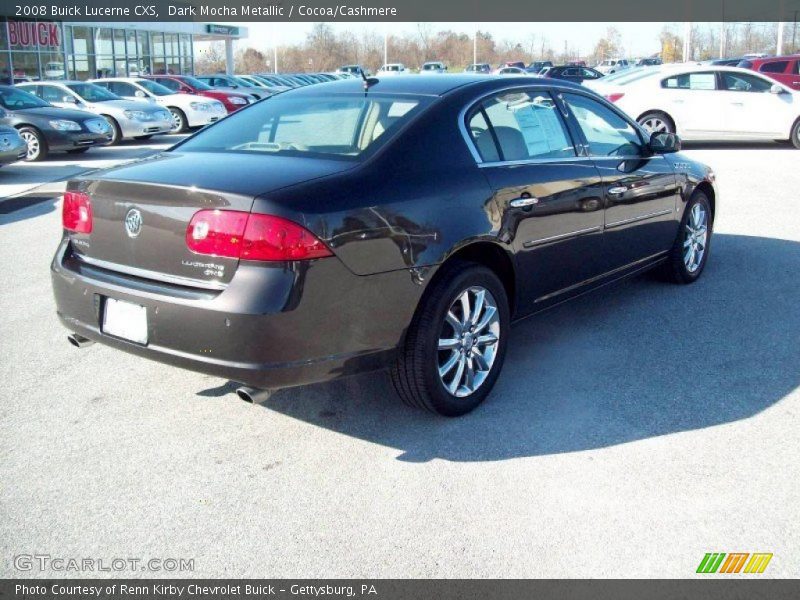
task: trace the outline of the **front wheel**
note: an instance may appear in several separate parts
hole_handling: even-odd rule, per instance
[[[707,262],[713,229],[713,219],[709,200],[705,193],[698,190],[691,197],[686,207],[675,242],[669,254],[669,258],[664,267],[664,272],[671,281],[681,284],[689,284],[695,282],[701,275]]]
[[[172,127],[170,131],[172,133],[185,133],[188,129],[188,121],[183,111],[178,108],[173,107],[169,109],[172,117]]]
[[[32,162],[44,160],[48,154],[48,148],[47,143],[43,135],[36,129],[32,127],[24,127],[19,130],[19,135],[26,143],[27,147],[26,156],[24,160],[28,162]]]
[[[122,132],[120,127],[116,120],[112,117],[107,115],[103,115],[106,119],[110,126],[112,135],[111,139],[105,144],[109,146],[117,145],[122,139]]]
[[[408,405],[425,409],[444,416],[458,416],[470,412],[488,396],[501,370],[505,355],[510,317],[509,305],[505,288],[495,273],[482,265],[466,262],[460,262],[443,268],[447,269],[426,293],[410,326],[391,373],[393,384],[400,398]]]

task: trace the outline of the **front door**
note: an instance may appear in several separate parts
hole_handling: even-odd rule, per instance
[[[662,155],[651,155],[645,137],[633,123],[619,111],[587,94],[571,92],[559,96],[565,103],[582,139],[582,143],[600,173],[604,190],[604,271],[611,272],[652,258],[669,250],[675,238],[679,192],[672,164]]]
[[[661,95],[665,108],[669,114],[673,116],[680,129],[679,133],[689,138],[717,138],[726,128],[723,98],[718,89],[715,71],[678,73],[661,80]]]
[[[797,112],[797,104],[791,93],[775,94],[770,91],[776,82],[754,73],[745,73],[729,71],[720,71],[721,93],[725,99],[725,113],[729,128],[729,138],[751,138],[784,139],[789,137],[790,127]]]
[[[603,222],[601,178],[591,159],[578,156],[572,137],[552,96],[547,92],[528,89],[520,89],[486,98],[468,114],[468,125],[483,162],[480,166],[494,192],[494,199],[502,215],[500,238],[513,246],[519,274],[518,297],[520,314],[535,310],[549,302],[563,297],[582,283],[598,275],[602,266],[600,259]]]

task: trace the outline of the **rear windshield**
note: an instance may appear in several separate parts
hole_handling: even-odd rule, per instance
[[[389,137],[388,133],[407,121],[430,101],[426,97],[397,97],[381,95],[336,95],[313,97],[280,94],[231,115],[217,124],[197,134],[178,147],[179,151],[212,152],[222,151],[355,160],[378,147]]]

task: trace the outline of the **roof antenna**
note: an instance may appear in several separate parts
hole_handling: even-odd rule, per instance
[[[365,94],[371,86],[379,83],[379,79],[372,77],[367,77],[363,69],[364,68],[359,68],[359,72],[363,80],[363,85]]]

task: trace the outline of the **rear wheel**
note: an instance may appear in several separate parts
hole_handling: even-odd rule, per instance
[[[169,109],[172,116],[172,121],[173,125],[171,131],[173,133],[185,133],[188,129],[188,122],[186,117],[183,111],[178,108],[172,107]]]
[[[800,149],[800,118],[795,123],[793,127],[791,132],[791,136],[790,140],[795,148]]]
[[[638,122],[642,127],[650,133],[675,133],[675,125],[671,118],[667,115],[661,112],[653,111],[654,112],[649,112],[639,117]]]
[[[424,297],[407,333],[405,342],[391,371],[392,381],[399,396],[408,405],[421,408],[446,416],[458,416],[470,412],[488,396],[501,370],[505,355],[510,316],[506,291],[501,281],[490,269],[474,263],[461,262],[445,267],[447,271],[433,284]]]
[[[20,137],[27,143],[27,149],[25,161],[31,162],[44,160],[48,154],[48,150],[47,143],[43,135],[36,129],[32,127],[22,127],[19,131]]]
[[[703,272],[708,256],[713,229],[713,220],[709,201],[705,193],[698,190],[693,194],[686,207],[676,239],[670,252],[668,261],[664,266],[664,273],[671,281],[681,284],[689,284],[695,282]]]

